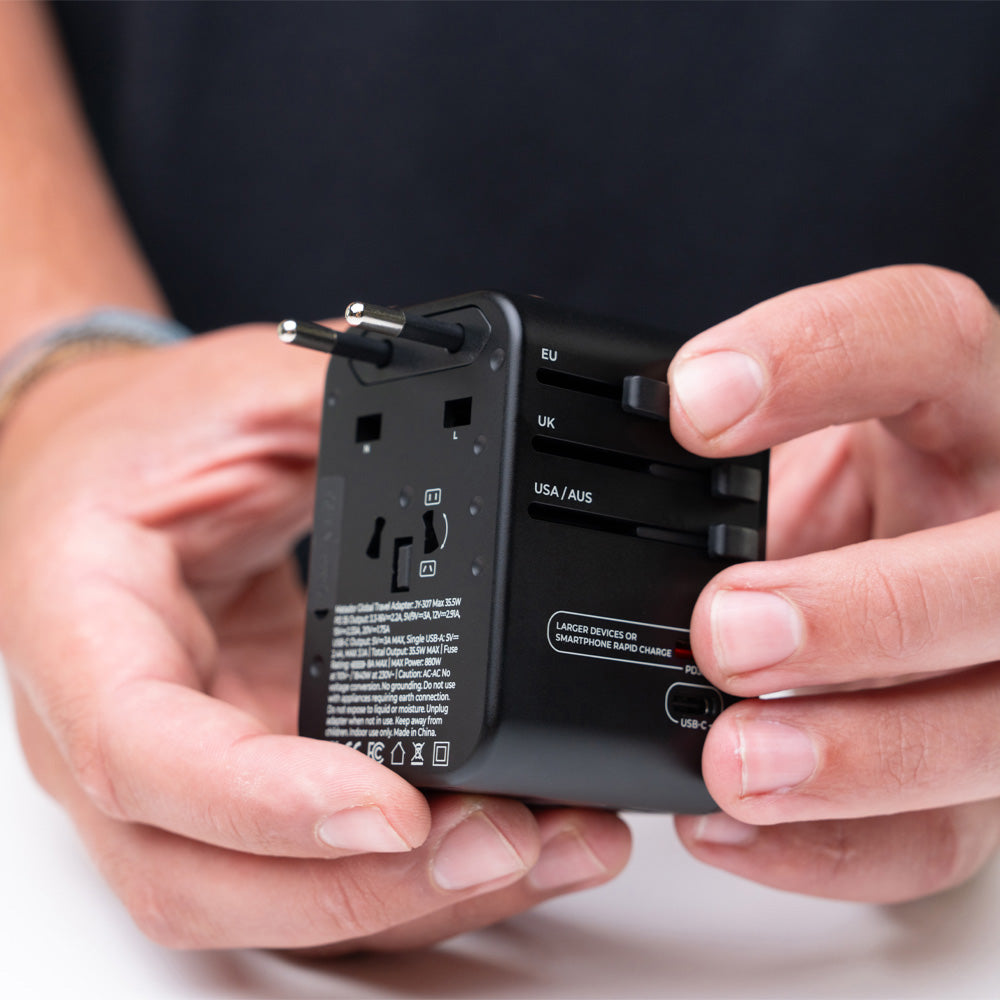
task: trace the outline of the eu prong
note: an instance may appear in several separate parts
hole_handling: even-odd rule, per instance
[[[278,324],[278,336],[282,342],[370,363],[378,367],[384,367],[392,358],[392,344],[386,340],[366,337],[349,331],[343,332],[312,322],[287,319]]]
[[[459,324],[408,314],[402,310],[355,301],[349,304],[345,312],[345,318],[348,324],[392,337],[415,340],[429,345],[443,348],[453,353],[461,349],[465,340],[465,329]]]

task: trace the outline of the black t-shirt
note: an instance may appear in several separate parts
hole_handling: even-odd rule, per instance
[[[483,287],[497,287],[672,326],[690,333],[784,289],[877,265],[921,261],[961,269],[1000,299],[1000,4],[596,4],[58,3],[55,7],[93,125],[128,213],[179,318],[199,330],[243,320],[336,315],[351,298],[402,304]]]

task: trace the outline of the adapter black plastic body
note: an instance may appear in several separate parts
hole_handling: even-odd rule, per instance
[[[695,599],[710,577],[733,561],[763,558],[768,466],[766,453],[721,462],[693,456],[673,441],[666,418],[665,371],[682,339],[661,330],[574,312],[536,299],[481,292],[415,307],[406,312],[463,324],[466,345],[455,354],[410,342],[395,342],[392,363],[383,368],[332,358],[328,375],[311,558],[300,720],[303,735],[343,742],[396,770],[418,786],[504,794],[535,801],[658,811],[698,812],[714,808],[701,777],[700,758],[707,728],[732,698],[709,685],[691,658],[688,629]]]

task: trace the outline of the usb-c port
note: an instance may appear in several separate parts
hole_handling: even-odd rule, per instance
[[[722,697],[716,689],[707,685],[678,682],[671,685],[666,694],[665,703],[666,714],[673,722],[684,725],[685,719],[699,724],[704,723],[706,728],[723,710]]]

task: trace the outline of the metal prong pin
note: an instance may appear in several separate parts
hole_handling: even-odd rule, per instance
[[[459,324],[408,314],[402,310],[359,302],[351,302],[345,311],[345,318],[351,326],[360,327],[389,336],[410,339],[455,352],[461,349],[465,340],[465,329]]]
[[[389,341],[367,337],[351,332],[340,332],[317,323],[287,319],[278,324],[278,336],[282,342],[370,363],[383,368],[392,358],[392,346]]]

